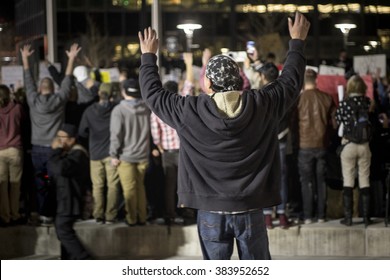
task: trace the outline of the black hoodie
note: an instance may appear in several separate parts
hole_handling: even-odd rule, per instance
[[[109,156],[110,136],[110,119],[111,113],[116,104],[110,102],[100,104],[102,103],[95,103],[88,107],[84,112],[80,123],[79,130],[79,137],[85,138],[89,138],[89,152],[91,160],[101,160]]]
[[[252,90],[244,91],[241,96],[241,112],[236,116],[232,118],[221,113],[221,107],[217,107],[216,103],[212,97],[205,94],[183,97],[165,90],[162,86],[156,64],[156,56],[148,52],[141,56],[140,78],[141,92],[144,100],[154,113],[166,123],[177,130],[181,142],[178,177],[178,203],[180,207],[187,207],[210,211],[225,211],[229,212],[242,211],[267,207],[280,204],[280,162],[277,136],[279,120],[296,100],[302,87],[305,68],[305,59],[303,53],[304,42],[300,40],[290,40],[290,47],[283,71],[278,79],[259,90]]]

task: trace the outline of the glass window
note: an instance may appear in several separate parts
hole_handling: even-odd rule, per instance
[[[69,5],[70,3],[70,8],[81,8],[85,7],[85,5],[86,1],[74,0],[68,0],[70,1]]]
[[[57,0],[57,8],[60,9],[67,9],[68,7],[68,0]]]
[[[110,36],[118,36],[122,35],[122,14],[120,13],[108,13],[108,17],[107,15],[108,21],[108,32]],[[124,26],[123,28],[125,28]]]

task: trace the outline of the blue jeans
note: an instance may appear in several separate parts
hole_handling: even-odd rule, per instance
[[[326,182],[325,184],[326,166],[325,158],[326,152],[324,149],[313,149],[300,149],[298,157],[298,164],[300,176],[302,195],[304,219],[311,219],[316,216],[319,219],[324,219],[326,215]],[[316,204],[316,212],[314,206]]]
[[[288,196],[287,170],[286,152],[287,142],[285,141],[281,142],[279,142],[279,150],[281,169],[281,182],[280,191],[282,203],[276,206],[276,212],[279,214],[283,214],[285,213]],[[272,207],[270,208],[264,208],[264,214],[266,214],[270,215],[274,212]]]
[[[269,248],[268,238],[262,209],[236,214],[221,214],[207,211],[199,210],[197,220],[199,238],[204,259],[209,260],[227,260],[231,258],[233,250],[234,239],[236,239],[236,243],[240,260],[267,260],[271,259]]]

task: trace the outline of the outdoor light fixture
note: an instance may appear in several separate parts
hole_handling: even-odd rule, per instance
[[[190,51],[192,46],[192,42],[193,34],[194,30],[203,28],[202,27],[202,25],[195,23],[194,23],[189,22],[185,23],[177,25],[178,30],[179,29],[181,29],[185,32],[187,40],[187,49],[188,53]]]
[[[356,28],[356,24],[348,23],[342,23],[338,24],[335,24],[335,27],[339,29],[340,29],[343,34],[347,34],[348,35],[350,30]]]
[[[350,23],[341,23],[339,24],[335,24],[335,27],[339,29],[340,29],[343,34],[344,44],[344,48],[347,48],[348,37],[350,30],[355,28],[357,27],[356,24]]]
[[[369,41],[368,43],[374,48],[376,48],[379,44],[379,42],[377,41]]]

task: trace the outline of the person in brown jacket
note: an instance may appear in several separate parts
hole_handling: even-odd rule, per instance
[[[327,132],[330,122],[335,126],[335,121],[331,121],[335,111],[335,108],[331,96],[321,91],[317,88],[316,81],[317,75],[315,71],[311,69],[306,69],[305,76],[304,89],[300,96],[298,107],[299,135],[299,146],[298,165],[300,176],[303,206],[304,222],[308,224],[313,222],[313,218],[316,216],[319,222],[324,222],[326,214],[326,190],[325,177],[326,167],[325,160],[327,136]],[[313,209],[316,204],[316,211]]]

